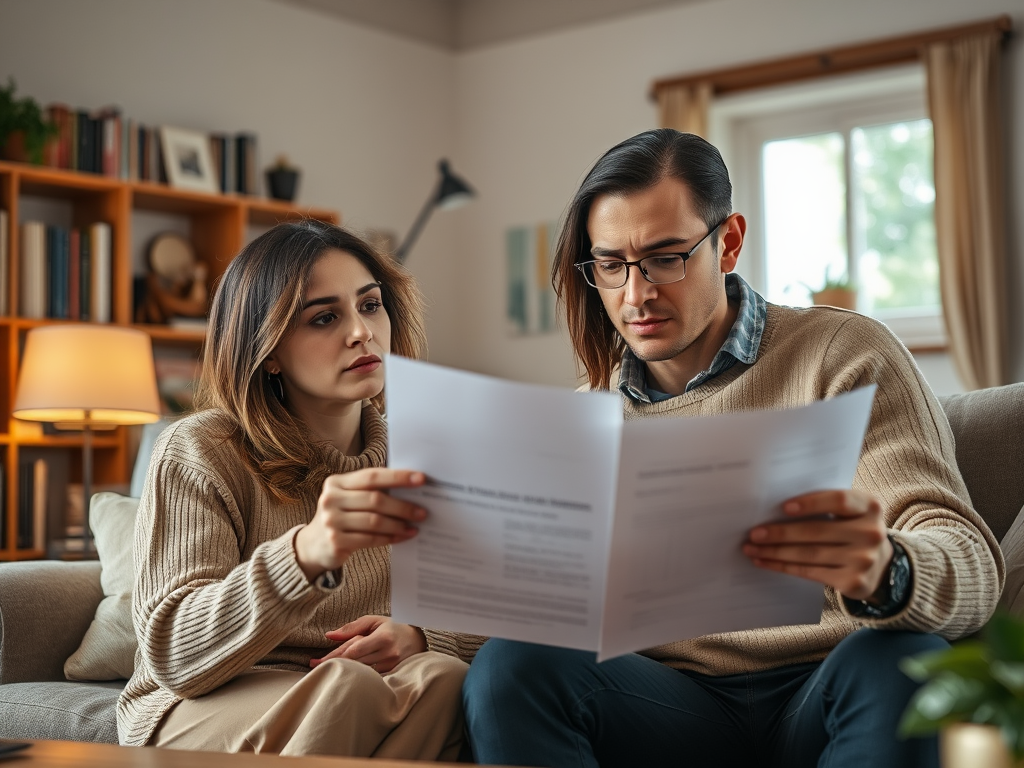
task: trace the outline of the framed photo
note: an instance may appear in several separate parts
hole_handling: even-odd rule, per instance
[[[160,129],[164,163],[169,183],[173,187],[181,189],[214,193],[220,192],[211,156],[209,137],[204,133],[165,126]]]

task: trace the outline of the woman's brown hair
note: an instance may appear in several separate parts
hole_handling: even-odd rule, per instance
[[[626,195],[648,189],[667,177],[678,178],[690,188],[697,212],[710,229],[731,214],[731,184],[726,167],[717,148],[698,136],[669,129],[656,129],[639,134],[615,146],[599,159],[588,173],[567,209],[560,233],[552,266],[552,284],[566,317],[566,322],[575,355],[586,376],[591,389],[609,389],[612,371],[619,363],[625,350],[625,343],[607,316],[597,290],[589,286],[574,264],[590,258],[591,244],[587,227],[590,209],[595,199],[603,194]]]
[[[282,499],[296,499],[308,492],[316,492],[333,467],[327,465],[326,452],[310,439],[310,431],[274,397],[263,363],[291,329],[297,318],[313,267],[327,251],[337,249],[355,256],[381,285],[382,302],[391,321],[391,352],[413,358],[421,357],[426,347],[422,297],[411,275],[387,255],[380,254],[365,241],[345,229],[313,219],[277,225],[247,245],[229,265],[214,292],[196,402],[198,409],[217,408],[228,414],[236,424],[234,438],[244,458],[270,493]],[[371,400],[383,413],[384,393]]]

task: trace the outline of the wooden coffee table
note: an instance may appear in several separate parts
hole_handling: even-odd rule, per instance
[[[410,768],[420,766],[459,768],[460,764],[362,758],[316,757],[283,757],[275,755],[231,754],[164,749],[149,747],[123,747],[106,744],[60,741],[33,741],[29,748],[0,759],[0,768],[89,768],[280,768]]]

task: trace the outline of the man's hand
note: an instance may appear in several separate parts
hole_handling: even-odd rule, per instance
[[[888,537],[880,503],[860,490],[816,492],[793,498],[783,504],[783,512],[794,521],[762,524],[752,529],[742,551],[756,566],[813,580],[835,588],[841,595],[854,600],[871,600],[881,585],[893,555],[893,549]]]
[[[389,672],[405,658],[427,650],[426,640],[423,632],[414,626],[394,622],[390,617],[367,615],[325,634],[328,639],[343,643],[320,659],[311,659],[310,666],[315,667],[329,658],[346,658],[362,662],[381,674]]]
[[[376,468],[329,476],[325,482],[313,520],[299,531],[295,539],[296,557],[301,568],[311,581],[323,573],[341,567],[355,550],[401,543],[415,536],[418,530],[412,525],[426,518],[426,511],[412,503],[392,497],[386,491],[391,488],[420,486],[427,480],[422,472],[381,468]]]

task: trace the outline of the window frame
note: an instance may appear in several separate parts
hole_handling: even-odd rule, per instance
[[[709,139],[721,149],[732,178],[735,210],[747,217],[748,230],[738,270],[758,292],[765,292],[767,267],[764,250],[765,214],[763,197],[762,150],[765,142],[838,131],[844,137],[847,186],[846,215],[848,258],[860,250],[854,230],[852,156],[849,151],[851,130],[858,127],[928,118],[924,69],[919,63],[863,73],[775,87],[723,97],[712,105],[709,117]],[[893,311],[876,314],[909,348],[944,351],[947,341],[941,307],[935,312]]]

